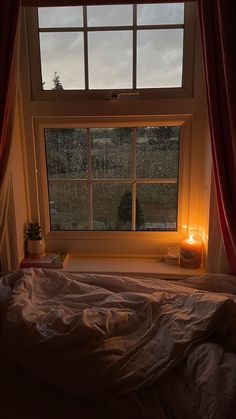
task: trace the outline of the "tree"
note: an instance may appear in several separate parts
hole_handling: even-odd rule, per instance
[[[132,193],[128,191],[126,191],[123,195],[120,201],[118,208],[118,217],[121,222],[125,223],[129,222],[131,225],[132,221]],[[139,201],[136,197],[136,228],[139,229],[140,225],[145,223],[144,222],[144,215]]]
[[[54,88],[53,86],[52,90],[64,90],[62,84],[60,80],[60,76],[56,73],[58,72],[54,72],[53,80],[52,80],[54,84]]]

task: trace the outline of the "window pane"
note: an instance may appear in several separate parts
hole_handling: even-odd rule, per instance
[[[183,29],[173,29],[171,30],[165,29],[163,30],[141,30],[137,31],[137,87],[142,88],[154,88],[177,87],[182,87],[182,71],[183,49]]]
[[[89,89],[104,89],[127,88],[132,88],[132,31],[110,31],[102,32],[93,32],[88,34],[89,68]]]
[[[130,185],[114,184],[103,184],[97,185],[97,184],[93,186],[93,197],[94,219],[94,230],[131,230],[132,224],[132,208],[131,187]]]
[[[41,68],[42,70],[42,82],[44,90],[60,90],[61,88],[66,89],[84,89],[84,52],[83,35],[82,33],[62,32],[58,32],[54,33],[40,33]],[[61,86],[55,81],[55,74],[59,79]]]
[[[104,6],[100,6],[88,6],[87,10],[88,22],[88,26],[119,26],[132,25],[132,5],[116,5]]]
[[[48,7],[38,8],[39,27],[42,28],[46,28],[46,27],[50,28],[55,27],[53,28],[62,27],[79,27],[83,26],[83,9],[80,5],[79,7]]]
[[[48,177],[50,179],[87,178],[88,176],[87,170],[88,166],[87,155],[87,146],[86,129],[48,128],[45,131],[45,141]]]
[[[176,230],[177,226],[177,184],[143,184],[141,185],[137,185],[137,200],[140,206],[140,211],[143,222],[136,226],[138,230],[148,230],[171,231]]]
[[[51,180],[49,183],[49,202],[50,210],[51,230],[88,230],[88,187],[84,184],[80,184],[76,182],[60,181]]]
[[[137,21],[138,25],[144,25],[165,24],[184,24],[184,3],[174,3],[172,4],[147,4],[137,5]]]
[[[91,129],[92,155],[92,163],[93,177],[99,179],[122,179],[131,177],[131,128],[97,128]]]
[[[137,147],[136,151],[137,161],[137,178],[178,178],[179,148],[179,141],[180,127],[161,127],[143,127],[137,129]]]

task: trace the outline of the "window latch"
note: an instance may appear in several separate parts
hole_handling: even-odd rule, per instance
[[[139,95],[139,92],[138,91],[132,92],[117,92],[111,91],[109,95],[109,99],[112,100],[119,100],[121,96],[135,96]]]

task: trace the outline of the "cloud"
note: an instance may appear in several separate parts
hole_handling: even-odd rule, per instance
[[[138,47],[137,74],[138,72],[137,80],[137,84],[139,88],[164,87],[177,87],[181,86],[182,76],[182,59],[183,53],[182,49],[183,41],[183,29],[177,29],[171,30],[165,29],[163,30],[148,30],[138,31]]]
[[[132,11],[133,10],[131,5],[112,5],[110,6],[89,6],[87,9],[88,22],[88,26],[119,26],[132,25],[132,18],[133,20]]]
[[[41,33],[40,36],[41,56],[42,68],[42,78],[45,83],[44,89],[49,89],[53,88],[52,78],[56,71],[59,75],[64,89],[84,89],[84,51],[83,34],[74,32],[70,33],[64,33],[58,32],[56,33]]]
[[[77,6],[75,7],[44,7],[38,9],[39,23],[39,28],[66,27],[79,27],[83,26],[83,6]]]
[[[173,3],[171,4],[143,4],[137,5],[137,22],[139,25],[154,24],[180,24],[184,23],[184,3]]]
[[[101,32],[91,33],[89,36],[89,63],[90,85],[91,88],[109,89],[120,88],[132,88],[132,31],[123,31],[121,32]]]
[[[181,87],[182,75],[183,41],[183,29],[154,29],[152,30],[137,30],[137,87],[141,88],[164,87]],[[132,88],[132,31],[128,30],[118,31],[114,29],[114,31],[106,31],[88,32],[89,84],[91,89],[113,89]],[[84,74],[84,37],[83,32],[45,32],[40,34],[40,39],[42,70],[42,77],[45,84],[44,88],[50,90],[53,86],[52,79],[55,71],[59,74],[64,89],[85,89]],[[183,4],[166,5],[162,4],[147,4],[138,6],[138,22],[144,24],[181,22],[183,18]],[[130,22],[132,5],[123,6],[94,6],[88,7],[88,20],[91,25],[116,25],[120,24],[125,25]],[[82,7],[61,7],[57,8],[39,8],[40,23],[44,27],[48,26],[56,28],[58,26],[64,27],[77,26],[78,22],[82,22]]]

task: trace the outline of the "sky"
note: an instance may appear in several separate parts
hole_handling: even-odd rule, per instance
[[[182,76],[183,29],[148,29],[137,31],[137,88],[174,87],[181,87]],[[132,88],[132,45],[133,35],[130,29],[119,31],[115,29],[107,32],[97,31],[88,32],[88,49],[89,89],[113,89]],[[64,89],[85,89],[84,74],[84,44],[83,31],[56,32],[40,32],[40,38],[42,73],[42,78],[45,83],[44,89],[51,89],[53,85],[52,81],[55,71],[59,74]],[[174,24],[183,24],[184,7],[182,3],[170,4],[146,4],[137,6],[137,25]],[[87,6],[88,27],[115,26],[123,26],[132,25],[132,5],[113,5],[111,6]],[[39,28],[83,28],[83,11],[81,6],[73,7],[39,8]]]

